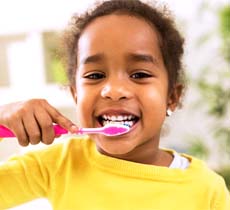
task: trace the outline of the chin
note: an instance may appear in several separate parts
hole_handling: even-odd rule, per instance
[[[99,152],[106,155],[116,157],[116,156],[120,156],[121,157],[126,155],[131,152],[134,148],[127,145],[108,145],[98,144],[97,147]]]

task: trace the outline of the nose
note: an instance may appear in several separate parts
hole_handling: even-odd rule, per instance
[[[129,85],[126,81],[116,79],[112,81],[111,80],[107,82],[106,83],[103,87],[101,92],[101,96],[106,99],[111,99],[109,100],[117,101],[131,98],[133,94]]]

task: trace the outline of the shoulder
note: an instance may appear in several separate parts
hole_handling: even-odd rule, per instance
[[[182,154],[180,155],[188,159],[190,163],[189,168],[188,166],[188,170],[193,176],[194,180],[203,182],[204,184],[207,183],[214,183],[212,184],[223,182],[223,178],[213,170],[203,161],[197,158],[187,154]]]
[[[213,195],[217,196],[219,193],[219,195],[224,193],[222,192],[225,192],[225,195],[229,196],[225,182],[224,178],[217,173],[213,170],[208,167],[206,163],[192,156],[186,154],[182,154],[182,155],[190,160],[190,165],[188,169],[188,170],[192,175],[192,180],[200,185],[203,189],[213,193]]]
[[[208,167],[206,163],[196,158],[186,154],[180,154],[183,156],[189,159],[190,163],[190,165],[187,170],[186,168],[188,174],[190,174],[190,183],[191,181],[190,189],[191,194],[196,191],[199,195],[200,197],[204,197],[205,199],[210,201],[210,205],[212,206],[212,209],[229,209],[230,205],[230,197],[224,178]]]
[[[183,169],[184,173],[183,173],[188,179],[192,179],[198,181],[212,181],[210,182],[222,180],[222,177],[215,172],[215,171],[208,167],[208,165],[203,161],[193,156],[183,153],[179,153],[174,150],[170,149],[165,149],[164,147],[164,151],[166,151],[170,153],[181,157],[186,159],[188,162],[188,167],[187,165],[186,169]]]

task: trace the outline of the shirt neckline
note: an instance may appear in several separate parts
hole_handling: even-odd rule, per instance
[[[84,152],[91,165],[98,168],[98,169],[106,171],[110,173],[114,173],[119,175],[132,177],[149,179],[173,181],[181,181],[186,179],[191,179],[198,170],[197,169],[201,167],[202,161],[187,155],[181,154],[183,156],[187,158],[190,162],[189,167],[185,170],[177,168],[172,168],[161,166],[150,165],[138,163],[111,157],[101,154],[97,149],[95,144],[92,140],[88,139],[83,141],[85,150]],[[171,154],[176,153],[174,150],[167,149],[163,149]]]

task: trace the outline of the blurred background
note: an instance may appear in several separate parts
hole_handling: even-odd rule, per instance
[[[178,27],[186,39],[184,62],[188,83],[188,87],[182,109],[178,109],[165,123],[162,137],[161,146],[175,149],[179,152],[191,154],[203,160],[214,170],[224,177],[228,187],[230,188],[230,5],[228,0],[162,0],[161,2],[167,4],[174,14]],[[62,50],[59,44],[60,32],[64,29],[73,13],[82,12],[96,1],[92,0],[48,0],[44,1],[26,0],[0,0],[0,105],[32,98],[45,98],[54,106],[71,119],[76,122],[75,106],[67,87],[67,81],[63,63],[59,56]],[[14,138],[0,142],[0,161],[4,161],[10,157],[44,145],[24,147],[19,146]],[[40,199],[29,203],[12,209],[12,210],[43,209],[50,210],[50,206],[46,200]],[[63,137],[56,142],[64,141]]]

